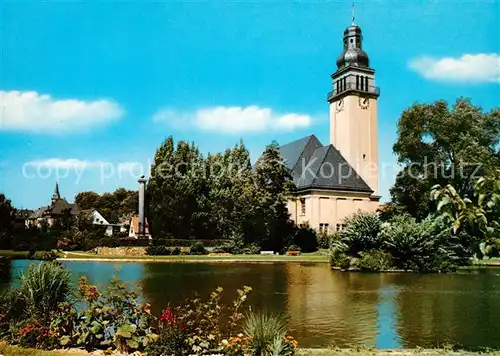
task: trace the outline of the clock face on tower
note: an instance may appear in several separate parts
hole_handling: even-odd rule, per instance
[[[361,97],[361,95],[358,99],[358,103],[361,108],[366,110],[367,109],[369,108],[369,98],[367,97]]]
[[[344,101],[345,100],[341,99],[336,103],[336,112],[339,112],[343,110],[344,108]]]

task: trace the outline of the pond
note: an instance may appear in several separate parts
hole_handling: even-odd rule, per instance
[[[324,264],[290,263],[122,263],[118,264],[103,262],[63,262],[72,273],[76,283],[80,275],[84,275],[94,284],[104,287],[115,273],[132,286],[140,288],[158,315],[169,301],[174,304],[197,294],[205,297],[218,286],[223,286],[227,302],[233,299],[237,289],[247,284],[253,288],[249,301],[253,309],[283,313],[288,316],[290,333],[298,340],[301,347],[323,347],[335,344],[340,347],[359,346],[390,348],[432,347],[453,344],[472,348],[481,346],[500,347],[500,269],[486,269],[465,271],[454,274],[368,274],[333,272]],[[3,285],[18,283],[17,276],[32,262],[23,260],[5,263],[0,275],[4,280]]]

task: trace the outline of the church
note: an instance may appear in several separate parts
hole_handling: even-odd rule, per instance
[[[337,70],[331,75],[333,86],[327,97],[330,110],[330,144],[324,145],[313,134],[279,147],[280,154],[291,173],[297,189],[294,198],[287,203],[291,219],[299,226],[308,226],[320,232],[334,232],[342,229],[342,222],[344,218],[358,211],[376,211],[379,206],[378,183],[378,150],[377,101],[380,94],[379,88],[375,86],[375,70],[370,67],[369,57],[363,50],[363,38],[361,28],[354,24],[354,17],[353,22],[344,32],[343,41],[343,51],[337,60]]]

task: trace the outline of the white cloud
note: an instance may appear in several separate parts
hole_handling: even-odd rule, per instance
[[[103,164],[105,164],[108,162],[100,161],[90,161],[75,159],[68,159],[53,158],[38,160],[28,162],[25,164],[39,168],[56,169],[76,169],[95,168],[99,167]]]
[[[500,54],[482,54],[466,54],[458,58],[447,57],[441,58],[423,57],[412,60],[409,64],[410,68],[414,70],[424,77],[430,79],[443,81],[468,82],[500,82]]]
[[[112,101],[103,99],[92,101],[86,101],[71,99],[56,100],[49,95],[43,95],[33,91],[28,92],[14,91],[0,91],[0,129],[10,131],[22,131],[48,133],[65,133],[78,131],[117,120],[124,114],[124,110],[116,103]]]
[[[200,130],[224,133],[259,132],[268,131],[291,131],[308,127],[312,124],[313,120],[310,115],[291,113],[282,115],[275,113],[269,108],[262,108],[257,106],[239,107],[232,107],[218,106],[220,107],[198,109],[193,113],[184,113],[169,109],[164,109],[159,111],[153,115],[153,122],[165,122],[172,126],[179,128],[195,128]]]
[[[136,179],[143,175],[149,175],[151,161],[143,162],[139,162],[127,161],[114,163],[102,160],[89,160],[71,159],[50,158],[46,159],[29,161],[25,163],[22,168],[22,173],[25,178],[48,178],[53,177],[58,178],[66,178],[71,175],[76,175],[78,183],[85,172],[89,171],[93,174],[99,174],[101,181],[116,178],[120,179],[123,178],[131,177]]]

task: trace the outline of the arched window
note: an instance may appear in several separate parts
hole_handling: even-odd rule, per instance
[[[359,90],[359,75],[356,75],[356,90]]]
[[[368,84],[368,78],[369,77],[365,76],[365,90],[368,91],[369,91]]]
[[[346,79],[346,77],[344,77],[343,80],[344,90],[348,89],[347,88],[347,85],[345,84],[347,84]]]

